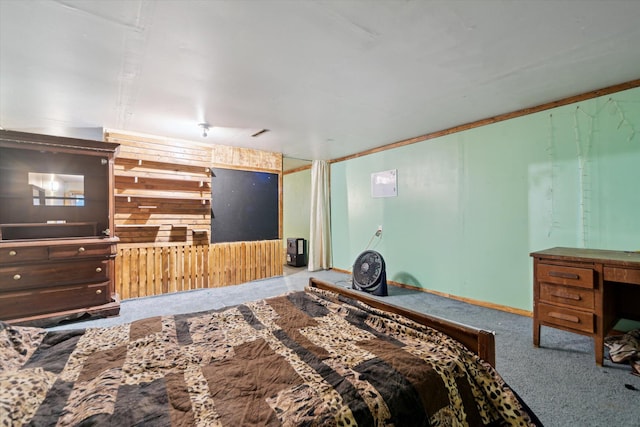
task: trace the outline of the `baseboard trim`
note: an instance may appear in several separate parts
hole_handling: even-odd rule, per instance
[[[468,303],[474,305],[519,315],[527,317],[532,317],[533,313],[530,311],[507,306],[484,301],[474,299],[455,295],[434,290],[413,286],[390,280],[387,280],[388,284],[407,289],[428,293],[451,299]],[[352,275],[351,271],[333,267],[332,270],[342,273]]]

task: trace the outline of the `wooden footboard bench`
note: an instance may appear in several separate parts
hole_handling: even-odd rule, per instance
[[[411,310],[382,301],[379,297],[374,297],[362,292],[338,286],[312,277],[309,280],[309,286],[330,291],[359,300],[375,308],[394,313],[399,314],[416,322],[433,328],[448,335],[461,343],[491,365],[495,367],[495,336],[494,332],[473,327],[439,317],[426,314]]]

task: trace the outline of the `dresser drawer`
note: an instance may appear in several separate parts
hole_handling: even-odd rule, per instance
[[[595,329],[594,326],[594,321],[595,317],[594,313],[577,310],[550,305],[540,302],[537,307],[538,317],[541,322],[588,333],[593,333]]]
[[[109,268],[110,262],[107,260],[86,260],[82,262],[53,262],[45,264],[10,266],[0,267],[0,291],[29,289],[44,286],[90,282],[100,282],[109,280]]]
[[[573,286],[592,289],[594,288],[594,270],[587,268],[574,267],[539,263],[536,268],[537,280],[540,282],[550,283]]]
[[[98,245],[94,244],[86,245],[78,244],[76,245],[71,245],[51,246],[49,249],[49,256],[51,260],[60,259],[80,258],[87,257],[109,257],[112,253],[112,244],[102,244]]]
[[[26,291],[20,291],[0,293],[0,320],[8,320],[57,311],[62,311],[95,306],[111,302],[111,296],[109,292],[109,282],[102,283],[51,287]]]
[[[590,289],[557,285],[545,283],[540,283],[540,300],[543,301],[558,304],[566,305],[590,310],[594,310],[594,291]]]
[[[39,247],[12,247],[0,249],[0,264],[4,264],[17,263],[27,261],[31,261],[48,260],[48,248],[44,245]]]

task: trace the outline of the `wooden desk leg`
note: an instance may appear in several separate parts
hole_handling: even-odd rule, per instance
[[[535,347],[539,347],[540,343],[540,323],[534,319],[533,324],[533,344]]]
[[[595,357],[597,366],[603,366],[604,354],[604,339],[602,336],[596,335],[595,337],[594,335]]]

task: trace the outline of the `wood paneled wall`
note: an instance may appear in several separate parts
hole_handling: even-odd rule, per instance
[[[283,261],[281,247],[281,240],[225,243],[206,245],[165,245],[151,246],[132,244],[119,244],[116,262],[115,283],[116,291],[121,299],[141,297],[195,289],[227,286],[280,275],[283,273]]]
[[[233,167],[241,169],[259,170],[264,171],[277,172],[281,173],[282,169],[282,155],[279,153],[274,153],[252,149],[219,145],[211,146],[211,156],[212,166],[219,167]]]
[[[115,233],[120,239],[116,261],[116,292],[123,299],[201,288],[232,285],[252,280],[281,275],[284,261],[282,250],[282,154],[221,145],[204,145],[190,142],[129,134],[117,131],[105,131],[105,141],[119,143],[120,150],[115,160]],[[279,240],[268,241],[210,244],[211,210],[211,167],[223,167],[248,170],[266,171],[278,174],[280,191]]]
[[[266,171],[278,174],[281,188],[282,166],[282,154],[244,148],[219,145],[202,145],[194,142],[128,134],[116,131],[105,131],[105,141],[119,143],[120,150],[115,160],[115,216],[116,234],[123,243],[164,243],[173,242],[203,244],[210,242],[211,208],[211,167],[223,167],[248,170]],[[280,231],[282,213],[280,207]]]
[[[105,141],[120,143],[120,151],[115,160],[115,214],[116,234],[123,243],[162,242],[176,242],[193,243],[195,235],[196,243],[207,244],[209,240],[211,197],[210,176],[211,150],[193,144],[111,132],[106,132]]]

